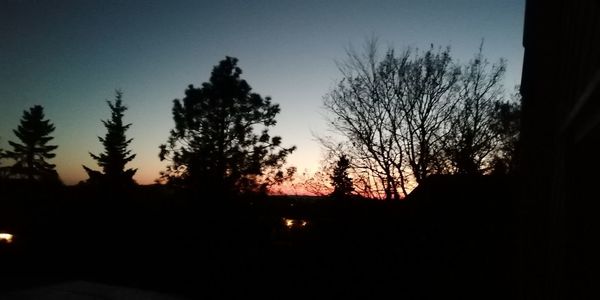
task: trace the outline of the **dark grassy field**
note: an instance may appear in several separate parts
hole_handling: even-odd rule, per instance
[[[515,298],[515,216],[510,193],[497,191],[504,182],[478,178],[477,189],[465,189],[462,181],[433,181],[404,201],[396,203],[356,199],[337,200],[305,197],[260,197],[232,200],[215,197],[195,197],[157,187],[144,187],[117,196],[72,187],[52,190],[4,193],[11,196],[2,198],[1,229],[16,235],[13,244],[0,244],[2,263],[0,290],[4,292],[72,280],[80,280],[138,288],[194,298],[260,295],[282,297],[295,296],[376,297],[390,294],[410,298],[443,298],[454,296],[500,299]]]

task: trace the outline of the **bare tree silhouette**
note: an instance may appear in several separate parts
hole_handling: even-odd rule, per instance
[[[344,152],[352,159],[355,170],[363,180],[365,192],[371,191],[375,194],[383,193],[388,200],[400,198],[399,190],[406,194],[404,185],[405,181],[402,163],[405,161],[404,152],[398,136],[399,131],[397,127],[400,123],[401,111],[396,109],[398,101],[393,88],[400,74],[406,72],[409,55],[408,51],[397,57],[392,49],[388,49],[383,58],[379,58],[376,39],[371,39],[365,44],[364,53],[360,53],[352,48],[348,49],[346,60],[338,63],[338,67],[343,77],[338,84],[324,99],[324,107],[330,114],[329,123],[333,130],[348,139],[342,146]],[[327,150],[336,152],[340,146],[328,139],[320,139]]]
[[[444,148],[450,162],[453,173],[466,174],[480,174],[489,169],[492,156],[499,148],[498,131],[494,130],[495,114],[496,107],[503,99],[503,88],[501,82],[506,69],[506,62],[501,59],[498,63],[491,65],[483,55],[483,41],[478,52],[470,62],[464,66],[458,82],[459,89],[458,96],[458,102],[451,114],[450,129]]]
[[[332,130],[344,139],[339,143],[329,138],[319,138],[322,145],[331,153],[346,153],[352,162],[352,173],[359,190],[388,200],[403,198],[414,183],[419,183],[432,174],[456,173],[479,174],[490,170],[494,156],[498,156],[504,138],[509,137],[499,133],[497,124],[498,108],[504,100],[504,92],[502,82],[507,63],[502,59],[491,65],[483,54],[483,43],[473,59],[462,66],[453,60],[449,47],[442,48],[431,45],[426,51],[408,50],[398,54],[391,47],[380,55],[376,38],[366,42],[362,53],[350,48],[346,54],[346,59],[338,64],[342,79],[324,99],[323,103],[328,115],[328,122]]]
[[[518,85],[509,101],[499,102],[495,103],[493,123],[492,129],[496,133],[498,150],[493,153],[494,154],[491,164],[492,172],[502,174],[511,173],[515,173],[519,167],[519,155],[521,124],[521,96]]]
[[[452,113],[456,106],[458,101],[456,97],[457,84],[460,74],[460,69],[452,61],[449,47],[436,50],[433,45],[426,51],[418,54],[410,61],[407,72],[399,77],[398,87],[396,93],[399,104],[399,109],[404,117],[399,121],[404,123],[399,134],[407,157],[408,164],[416,181],[420,182],[432,173],[441,173],[445,171],[445,164],[443,160],[444,142],[449,129],[447,125]]]

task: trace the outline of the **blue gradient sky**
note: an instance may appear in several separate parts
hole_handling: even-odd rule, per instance
[[[7,149],[7,140],[15,140],[11,130],[17,126],[23,110],[40,103],[56,127],[54,143],[59,146],[54,162],[63,181],[71,185],[86,178],[81,164],[96,168],[87,151],[102,152],[97,136],[106,134],[100,120],[110,116],[105,99],[113,99],[116,87],[123,90],[125,104],[129,107],[124,120],[133,124],[127,135],[134,138],[131,147],[137,155],[131,166],[139,169],[135,179],[141,183],[151,183],[165,165],[158,160],[158,145],[165,142],[173,123],[171,116],[172,100],[183,96],[186,85],[208,81],[212,67],[227,55],[239,58],[244,77],[258,94],[270,97],[283,108],[273,133],[282,135],[284,144],[299,146],[288,162],[301,170],[317,168],[322,151],[310,132],[325,133],[326,127],[321,106],[322,99],[339,77],[334,61],[344,58],[345,48],[351,43],[358,46],[369,36],[376,35],[383,44],[402,49],[409,46],[424,48],[431,43],[451,46],[454,57],[465,62],[475,53],[482,37],[485,41],[484,53],[492,62],[503,56],[509,61],[505,85],[509,91],[520,82],[523,49],[521,45],[524,7],[523,0],[425,1],[205,1],[72,1],[0,0],[0,147]]]

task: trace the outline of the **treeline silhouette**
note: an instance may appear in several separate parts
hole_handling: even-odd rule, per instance
[[[157,290],[192,297],[215,295],[221,297],[255,294],[279,296],[361,296],[394,295],[425,298],[449,294],[467,296],[485,294],[485,298],[509,299],[514,291],[507,287],[512,272],[513,202],[518,183],[512,174],[512,139],[519,136],[513,130],[518,107],[502,102],[498,89],[493,96],[457,84],[462,73],[455,65],[450,75],[443,69],[451,67],[448,50],[435,54],[433,48],[409,64],[409,55],[400,60],[389,51],[384,64],[358,65],[375,80],[364,87],[363,76],[347,73],[326,102],[348,114],[339,114],[333,125],[355,143],[329,148],[336,164],[323,183],[334,187],[328,197],[288,196],[267,196],[268,189],[293,177],[295,168],[284,169],[285,159],[297,148],[283,146],[282,138],[268,133],[281,109],[268,98],[252,92],[234,58],[226,57],[213,70],[210,79],[198,88],[190,85],[182,100],[174,100],[172,113],[175,125],[166,144],[160,146],[160,158],[171,162],[159,180],[160,184],[139,187],[132,178],[137,170],[125,168],[136,156],[128,148],[131,141],[125,134],[130,125],[123,122],[125,107],[120,90],[109,104],[111,118],[102,122],[108,132],[99,139],[105,152],[91,155],[102,171],[83,166],[90,178],[74,187],[61,185],[54,165],[48,163],[58,146],[48,145],[55,127],[44,116],[42,106],[34,106],[24,113],[15,134],[21,142],[8,142],[14,149],[1,154],[12,166],[2,167],[0,229],[15,235],[13,244],[0,243],[0,253],[4,258],[0,295],[39,284],[78,279]],[[417,139],[407,140],[405,134],[412,135],[410,113],[416,114],[422,103],[408,96],[418,92],[419,99],[432,100],[416,83],[441,96],[429,106],[445,120],[455,120],[451,131],[442,133],[455,141],[468,140],[473,125],[466,124],[477,99],[489,101],[481,113],[486,118],[485,145],[475,147],[473,142],[429,152],[438,133],[427,132],[431,145]],[[379,80],[398,77],[401,71],[406,90],[399,99],[390,89],[387,96],[371,89],[394,83]],[[444,172],[432,172],[436,157],[441,152],[471,159],[468,163],[448,163]],[[483,73],[481,53],[465,70]],[[409,142],[419,146],[420,155],[411,158],[404,152]],[[409,195],[405,185],[410,181],[408,173],[418,179],[419,187]],[[500,65],[488,83],[494,90],[504,68]],[[450,90],[461,95],[458,100],[445,99]],[[368,197],[381,198],[392,200],[405,196],[404,201],[373,201]],[[410,166],[422,171],[418,176],[404,170]],[[362,131],[379,137],[369,141],[362,137]],[[377,113],[378,118],[362,119],[363,113]],[[480,157],[478,150],[495,154]],[[396,124],[408,131],[395,131]],[[343,101],[343,107],[328,101]],[[395,65],[404,61],[406,70]],[[482,166],[503,165],[504,169]],[[447,81],[445,88],[434,87]],[[469,138],[479,140],[478,133]]]

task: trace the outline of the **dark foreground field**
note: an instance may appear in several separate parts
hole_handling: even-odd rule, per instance
[[[138,289],[189,298],[210,298],[264,296],[287,297],[362,297],[381,298],[387,295],[409,299],[463,297],[494,299],[513,299],[517,283],[515,279],[516,241],[514,226],[516,221],[511,193],[498,188],[506,183],[484,177],[476,182],[477,188],[465,189],[463,180],[434,180],[420,188],[407,200],[397,203],[350,199],[344,201],[305,197],[281,197],[251,198],[234,201],[210,197],[191,200],[188,196],[155,187],[142,188],[119,197],[98,196],[104,192],[67,188],[42,194],[34,190],[4,198],[0,231],[10,231],[16,236],[12,244],[0,243],[0,298],[18,298],[24,292],[67,282],[82,282]]]

